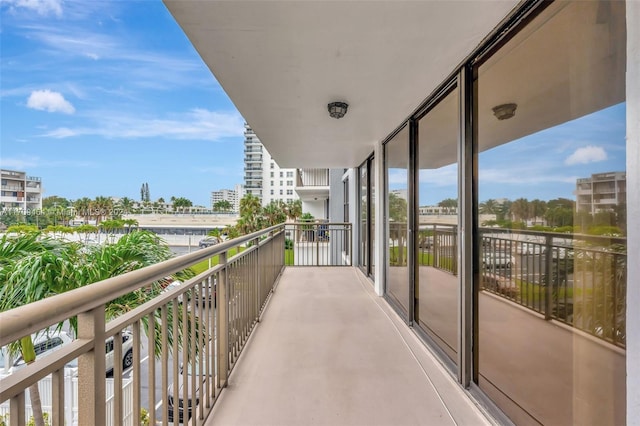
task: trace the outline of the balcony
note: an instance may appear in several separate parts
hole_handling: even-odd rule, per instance
[[[149,409],[150,425],[191,415],[194,424],[490,424],[473,401],[384,300],[375,295],[370,280],[351,265],[352,237],[350,224],[302,224],[280,225],[2,313],[1,346],[78,315],[80,327],[78,338],[10,375],[0,375],[0,416],[9,411],[16,424],[25,424],[30,415],[27,387],[39,382],[44,406],[55,424],[122,424],[136,424],[141,408]],[[479,301],[496,322],[514,330],[527,330],[517,348],[528,348],[513,355],[513,366],[571,379],[573,359],[560,359],[552,365],[545,364],[536,335],[555,336],[553,340],[585,349],[580,362],[593,371],[592,392],[597,393],[608,408],[625,401],[611,401],[619,384],[607,380],[609,369],[624,369],[626,338],[623,310],[626,278],[614,270],[626,270],[626,253],[613,250],[621,239],[529,232],[489,228],[481,230],[481,268]],[[421,227],[418,240],[421,280],[436,284],[420,300],[420,310],[435,309],[438,317],[446,319],[443,339],[457,339],[455,312],[445,309],[449,304],[426,306],[432,300],[455,300],[457,293],[457,227],[434,224]],[[159,280],[216,255],[220,261],[197,276],[167,288],[150,301],[105,324],[105,304],[133,291],[148,290]],[[607,307],[595,327],[588,318],[575,316],[584,294],[592,292],[592,276],[603,271],[611,272],[610,289],[603,292],[617,303]],[[133,368],[115,363],[113,378],[105,378],[104,341],[113,337],[115,360],[125,351],[121,336],[130,333],[133,337]],[[544,407],[561,413],[572,393],[560,386],[549,390]],[[396,237],[406,232],[406,225],[399,223],[390,228],[390,255],[404,254],[403,240]],[[487,349],[484,356],[501,356]],[[69,362],[78,364],[71,374]]]
[[[296,169],[296,187],[295,189],[299,197],[303,201],[309,201],[326,200],[329,196],[329,169]]]

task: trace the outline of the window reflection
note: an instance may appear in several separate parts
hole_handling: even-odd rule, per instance
[[[478,68],[477,92],[478,152],[478,196],[479,250],[478,259],[479,385],[516,424],[625,424],[625,303],[626,287],[625,80],[625,3],[601,1],[597,2],[557,2],[548,7]],[[494,114],[495,106],[515,103],[515,115],[505,120]]]
[[[359,208],[360,216],[360,228],[359,232],[360,238],[360,248],[359,253],[360,261],[360,265],[367,274],[368,266],[368,225],[368,197],[367,193],[368,187],[368,183],[367,162],[360,167],[360,204]]]
[[[406,127],[391,140],[384,145],[385,156],[387,205],[387,231],[388,235],[387,256],[388,263],[386,285],[386,293],[407,315],[409,311],[409,281],[408,258],[410,254],[408,247],[407,221],[408,217],[408,200],[407,196],[409,160],[409,141],[408,128]]]
[[[418,251],[417,256],[418,270],[416,298],[416,320],[422,329],[426,331],[451,359],[455,361],[458,345],[458,309],[459,289],[458,258],[458,234],[457,230],[458,216],[458,179],[457,152],[459,128],[459,89],[454,89],[419,121],[419,140],[418,144],[419,162],[419,181],[418,185],[419,213]]]

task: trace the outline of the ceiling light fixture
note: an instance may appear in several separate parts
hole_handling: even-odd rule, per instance
[[[517,104],[513,103],[507,103],[509,104],[504,104],[496,106],[492,109],[495,115],[498,120],[503,120],[508,119],[513,117],[517,108]]]
[[[346,113],[348,108],[348,104],[343,102],[333,102],[328,104],[328,110],[331,117],[338,119],[343,117]]]

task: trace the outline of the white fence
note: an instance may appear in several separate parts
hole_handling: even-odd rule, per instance
[[[78,387],[76,369],[72,368],[65,368],[64,388],[65,392],[65,425],[78,426],[78,406],[79,402]],[[134,425],[133,402],[133,394],[132,379],[123,379],[123,425],[130,426]],[[43,413],[48,413],[51,419],[53,397],[52,392],[52,379],[50,374],[38,383]],[[106,425],[111,426],[115,424],[113,417],[113,403],[114,383],[114,379],[106,379]],[[33,415],[29,393],[27,391],[25,401],[26,416],[27,422]],[[9,400],[0,405],[0,419],[8,417],[9,411]],[[1,375],[2,379],[7,375]]]

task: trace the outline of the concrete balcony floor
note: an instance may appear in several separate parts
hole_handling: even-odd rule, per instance
[[[289,267],[285,271],[267,308],[231,375],[228,387],[224,390],[206,424],[211,425],[481,425],[491,423],[442,366],[395,313],[384,300],[374,294],[372,284],[357,269],[350,267]]]

